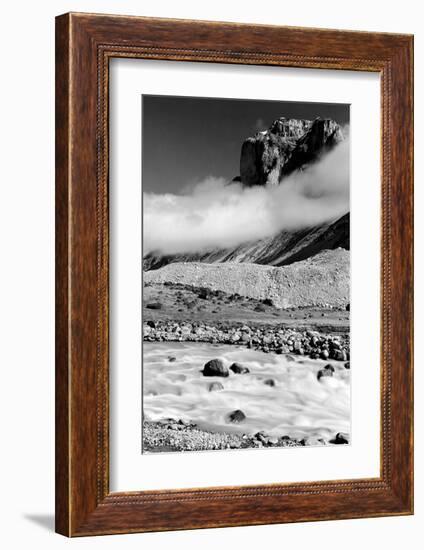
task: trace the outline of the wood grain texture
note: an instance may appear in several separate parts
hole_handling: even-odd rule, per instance
[[[56,18],[56,33],[56,531],[71,536],[349,518],[412,513],[413,476],[412,383],[412,305],[413,266],[412,179],[413,130],[412,67],[413,43],[412,36],[238,24],[82,14],[67,14]],[[108,236],[108,89],[109,59],[113,57],[248,64],[375,71],[381,73],[382,107],[382,163],[381,368],[381,476],[377,478],[293,484],[281,484],[247,487],[230,487],[126,493],[109,493]]]
[[[56,267],[55,281],[56,311],[55,321],[56,341],[55,353],[56,381],[55,410],[55,471],[56,529],[63,533],[69,532],[69,507],[62,504],[69,501],[69,470],[68,466],[70,458],[69,435],[69,402],[68,398],[69,384],[68,374],[69,370],[68,295],[69,290],[68,281],[68,274],[69,228],[68,224],[69,206],[68,196],[69,182],[69,141],[68,137],[69,121],[69,89],[68,85],[69,69],[69,18],[63,18],[57,21],[56,32],[56,69],[55,73],[56,115],[56,159],[55,168],[56,188],[55,245]]]

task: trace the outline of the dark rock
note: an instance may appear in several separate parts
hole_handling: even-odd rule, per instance
[[[334,359],[338,361],[346,361],[347,359],[346,351],[342,350],[334,349],[331,354]]]
[[[176,361],[176,357],[173,356],[169,356],[168,359],[169,362],[174,362]]]
[[[346,311],[350,311],[350,304],[349,302],[346,306]]]
[[[208,390],[209,388],[209,392],[224,390],[224,386],[219,382],[214,382],[210,384]]]
[[[146,325],[152,328],[156,328],[157,324],[155,321],[150,320],[146,322]]]
[[[274,379],[266,379],[264,382],[264,384],[269,386],[271,387],[275,387],[276,384]]]
[[[232,423],[239,423],[244,421],[246,417],[246,415],[240,410],[235,410],[228,414],[228,421]]]
[[[328,119],[304,120],[280,118],[275,121],[267,131],[257,133],[254,137],[247,138],[242,146],[240,162],[240,176],[242,184],[249,187],[256,185],[279,184],[283,176],[301,168],[307,163],[315,161],[324,153],[344,139],[340,127],[335,121]]]
[[[336,436],[334,439],[330,440],[330,443],[335,444],[349,444],[349,442],[347,434],[339,433],[338,432]]]
[[[311,163],[317,160],[326,152],[330,150],[344,139],[340,126],[334,120],[317,118],[313,122],[310,127],[306,132],[297,142],[295,147],[288,160],[282,168],[282,175],[287,175],[307,164]]]
[[[275,121],[272,125],[269,130],[258,133],[253,137],[246,139],[242,146],[240,162],[240,175],[242,183],[246,186],[263,185],[270,183],[275,185],[279,183],[281,176],[283,167],[287,162],[291,154],[295,147],[297,141],[311,125],[311,121],[281,118]]]
[[[261,431],[259,432],[257,432],[254,436],[255,439],[259,441],[263,444],[267,444],[268,442],[268,438],[265,432]]]
[[[220,359],[212,359],[205,364],[202,372],[204,376],[214,376],[227,377],[229,376],[229,372]]]
[[[332,377],[334,372],[334,368],[329,365],[328,365],[324,368],[319,370],[317,374],[317,376],[318,382],[321,378],[326,377]],[[327,367],[331,367],[332,368],[327,368]]]
[[[345,369],[350,369],[350,361],[347,361],[344,366],[345,366]]]
[[[146,304],[146,308],[149,309],[158,310],[162,309],[163,306],[162,303],[158,302],[154,302]]]
[[[199,298],[204,299],[210,299],[211,295],[211,291],[208,289],[203,287],[199,289],[198,294]]]
[[[230,366],[230,370],[234,372],[236,374],[246,374],[250,372],[248,368],[239,363],[235,362]]]
[[[272,299],[268,298],[262,300],[262,303],[267,306],[273,306],[273,302]]]

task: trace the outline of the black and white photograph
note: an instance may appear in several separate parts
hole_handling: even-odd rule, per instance
[[[260,100],[142,95],[142,117],[143,336],[142,349],[142,453],[349,445],[351,441],[350,283],[350,218],[349,105]]]

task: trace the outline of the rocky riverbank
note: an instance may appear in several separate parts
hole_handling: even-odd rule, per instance
[[[195,424],[173,419],[167,419],[156,422],[143,421],[143,451],[148,453],[163,452],[238,449],[260,448],[267,447],[293,447],[349,443],[347,436],[341,433],[335,434],[333,439],[329,440],[311,438],[295,439],[285,435],[278,437],[272,437],[263,432],[259,432],[253,435],[229,433],[215,433],[202,429]]]
[[[217,344],[229,344],[244,345],[251,349],[260,350],[266,353],[272,352],[279,354],[294,354],[308,356],[312,359],[332,359],[338,361],[348,362],[350,358],[350,339],[349,334],[336,335],[330,334],[324,334],[317,331],[299,331],[278,325],[268,326],[242,325],[238,326],[222,324],[212,325],[199,322],[150,321],[143,323],[143,340],[150,342],[199,342]]]

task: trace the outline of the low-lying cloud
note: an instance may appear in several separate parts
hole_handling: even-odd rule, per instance
[[[284,229],[289,230],[301,229],[335,219],[349,211],[349,141],[345,140],[318,162],[284,179],[280,185],[244,188],[238,183],[228,184],[223,178],[209,177],[182,195],[145,193],[143,209],[144,217],[144,254],[155,251],[165,254],[195,252],[232,247],[254,240],[272,236]]]

